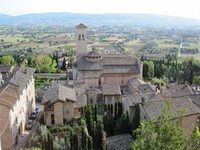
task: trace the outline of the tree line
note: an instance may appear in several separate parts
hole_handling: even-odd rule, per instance
[[[166,59],[158,60],[146,60],[143,58],[140,59],[143,61],[143,75],[144,79],[148,80],[152,80],[154,78],[159,79],[165,81],[171,81],[181,83],[187,83],[191,84],[195,83],[199,84],[200,68],[200,61],[193,58],[177,59],[178,58],[167,57]],[[155,80],[158,82],[160,82],[160,84],[165,84],[161,81]]]

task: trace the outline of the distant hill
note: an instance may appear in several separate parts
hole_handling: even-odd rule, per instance
[[[9,25],[13,24],[15,25],[26,24],[47,25],[73,25],[77,24],[81,22],[91,25],[119,24],[131,24],[143,26],[167,27],[181,27],[196,26],[200,26],[200,20],[196,20],[192,19],[177,17],[159,15],[143,14],[88,14],[66,13],[41,13],[39,14],[29,14],[17,16],[12,16],[0,14],[0,24],[4,24]]]

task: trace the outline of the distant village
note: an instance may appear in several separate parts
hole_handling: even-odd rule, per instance
[[[37,147],[46,150],[60,149],[79,150],[101,149],[108,150],[128,150],[135,137],[132,135],[132,131],[138,127],[140,122],[146,120],[152,120],[160,116],[165,105],[170,103],[169,112],[176,114],[173,118],[175,120],[181,119],[181,125],[186,139],[190,138],[194,130],[199,126],[200,106],[200,85],[179,82],[169,82],[160,86],[143,79],[144,71],[142,57],[154,58],[163,60],[165,56],[160,55],[156,58],[152,55],[141,55],[138,57],[128,54],[101,53],[97,48],[93,47],[91,51],[87,51],[87,26],[81,23],[75,27],[76,35],[76,52],[70,68],[66,68],[65,78],[61,80],[59,79],[52,80],[50,84],[42,91],[36,91],[35,86],[34,77],[35,69],[29,67],[0,65],[0,150],[18,150],[33,147]],[[53,55],[58,57],[58,66],[62,68],[63,60],[68,63],[62,53],[57,51]],[[42,134],[46,136],[45,140],[38,137]],[[56,140],[59,146],[56,147]],[[41,100],[36,102],[36,98]]]

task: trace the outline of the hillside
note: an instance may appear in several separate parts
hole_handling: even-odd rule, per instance
[[[66,13],[43,13],[39,14],[29,14],[16,16],[12,16],[0,14],[0,24],[11,25],[11,24],[16,25],[26,24],[47,25],[73,25],[82,22],[92,25],[113,24],[132,24],[141,26],[145,26],[166,27],[181,27],[200,26],[200,20],[196,20],[192,19],[178,17],[166,16],[159,15],[143,14],[86,14]]]

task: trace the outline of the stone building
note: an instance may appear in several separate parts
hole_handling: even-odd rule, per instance
[[[17,144],[18,144],[18,140],[20,136],[24,131],[26,122],[27,122],[30,115],[35,109],[35,93],[34,80],[33,76],[35,69],[30,68],[26,67],[16,67],[0,66],[1,77],[0,98],[0,149],[5,150],[7,150],[14,149]]]
[[[128,81],[135,77],[141,79],[142,79],[142,72],[143,66],[141,62],[136,57],[124,54],[102,54],[97,50],[93,47],[92,51],[87,52],[87,28],[84,24],[79,24],[76,28],[76,42],[77,46],[76,55],[76,59],[73,65],[73,73],[74,87],[76,87],[76,83],[80,84],[80,83],[85,85],[85,93],[87,97],[87,103],[91,103],[95,104],[97,103],[108,102],[107,99],[116,98],[116,102],[121,100],[121,86],[128,86]],[[118,93],[112,93],[112,89],[117,86],[118,91],[114,91]],[[108,91],[102,91],[107,85]],[[82,99],[77,99],[77,102],[82,101]],[[111,93],[107,93],[110,91]]]
[[[69,121],[71,121],[74,116],[74,104],[76,101],[76,99],[75,90],[71,88],[57,84],[58,85],[54,85],[47,90],[44,94],[43,97],[42,102],[44,106],[44,118],[46,125],[50,125],[59,124],[61,125]]]
[[[197,121],[199,117],[200,112],[194,104],[193,104],[191,99],[187,96],[185,97],[173,98],[168,100],[168,101],[170,104],[170,112],[171,112],[177,116],[174,116],[175,121],[176,120],[180,120],[182,125],[183,131],[186,137],[189,138],[197,126]],[[165,104],[165,100],[159,100],[155,101],[151,101],[145,102],[141,104],[140,114],[141,119],[146,119],[146,120],[155,118],[159,116],[162,112],[163,107]]]

